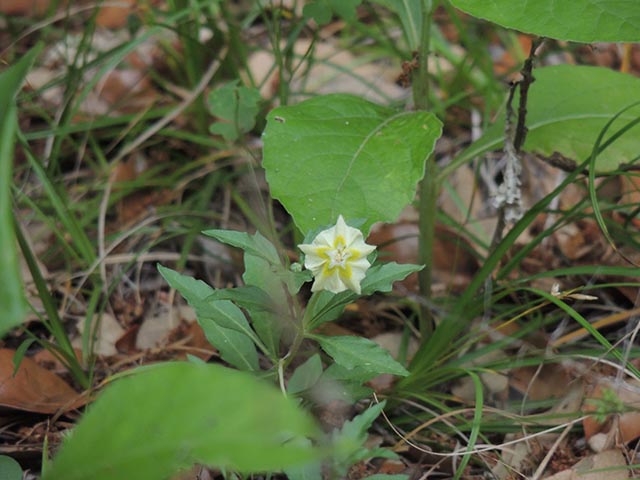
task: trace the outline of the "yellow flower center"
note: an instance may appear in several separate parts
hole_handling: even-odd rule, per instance
[[[350,260],[358,259],[360,253],[355,249],[351,248],[347,248],[345,240],[342,236],[337,236],[333,244],[333,248],[325,247],[317,250],[318,255],[325,259],[324,270],[326,276],[335,269],[338,268],[340,271],[339,275],[344,278],[351,278],[352,274],[352,270],[349,264]]]
[[[347,260],[353,255],[351,250],[347,249],[343,239],[339,236],[335,241],[333,250],[329,250],[328,254],[329,260],[329,264],[328,268],[331,269],[338,267],[345,270]]]

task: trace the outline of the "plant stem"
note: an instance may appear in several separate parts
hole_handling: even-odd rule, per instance
[[[419,285],[421,296],[425,301],[420,307],[419,328],[423,341],[433,332],[433,323],[427,301],[431,298],[431,290],[433,266],[433,250],[435,238],[435,227],[439,184],[437,180],[437,167],[434,156],[430,155],[426,160],[425,175],[419,185],[419,262],[426,267],[419,272]],[[437,2],[429,0],[422,0],[422,16],[423,20],[420,45],[418,47],[418,68],[413,81],[413,96],[416,109],[425,110],[429,109],[429,81],[428,60],[430,48],[430,40],[432,16]]]
[[[414,104],[416,109],[421,110],[427,110],[429,107],[429,81],[428,60],[430,49],[430,40],[432,15],[436,5],[430,0],[423,0],[421,5],[422,7],[422,27],[420,43],[418,47],[417,55],[418,67],[412,82]]]

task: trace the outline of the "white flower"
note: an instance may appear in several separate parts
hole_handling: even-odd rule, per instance
[[[371,266],[366,257],[377,247],[365,243],[361,231],[346,224],[341,214],[335,226],[319,233],[310,244],[302,244],[298,246],[305,254],[305,267],[313,272],[315,279],[311,291],[327,290],[336,293],[349,289],[359,294],[361,293],[360,282],[364,279],[367,269]]]

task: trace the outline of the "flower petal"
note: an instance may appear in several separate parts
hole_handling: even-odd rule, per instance
[[[315,280],[311,290],[313,292],[323,290],[327,290],[333,293],[339,293],[349,288],[345,285],[340,277],[338,269],[333,269],[328,271],[328,273],[323,272],[315,277]]]
[[[366,244],[361,231],[347,225],[342,215],[339,215],[335,226],[324,230],[317,235],[310,244],[302,244],[298,246],[305,254],[305,267],[312,271],[315,278],[312,288],[313,292],[324,290],[339,293],[348,289],[360,294],[361,290],[360,282],[364,279],[370,264],[366,257],[375,250],[375,246]]]

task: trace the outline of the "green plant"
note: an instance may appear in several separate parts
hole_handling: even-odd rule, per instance
[[[227,363],[254,376],[216,367],[175,363],[146,370],[110,386],[78,426],[44,478],[110,478],[114,468],[121,477],[158,478],[197,461],[239,471],[282,470],[291,478],[320,478],[322,461],[334,476],[343,476],[352,463],[374,456],[389,456],[388,450],[363,448],[365,434],[384,406],[377,403],[327,437],[319,435],[306,416],[283,395],[304,403],[318,401],[313,391],[333,385],[334,396],[351,402],[371,392],[363,384],[382,372],[401,376],[393,400],[419,400],[426,410],[415,417],[397,420],[406,425],[431,421],[443,412],[454,421],[438,427],[467,443],[454,478],[460,478],[472,459],[476,442],[493,432],[518,430],[499,415],[486,413],[482,375],[517,365],[528,366],[561,361],[562,354],[549,357],[538,351],[514,361],[484,359],[565,314],[585,329],[596,344],[579,354],[625,362],[629,357],[607,339],[567,300],[572,297],[528,287],[527,282],[544,277],[638,275],[637,267],[574,267],[513,278],[523,258],[564,224],[581,216],[588,205],[611,244],[616,240],[601,210],[616,207],[598,204],[595,178],[624,174],[637,161],[638,79],[602,68],[575,66],[533,68],[535,48],[525,60],[524,80],[511,88],[506,108],[483,136],[444,167],[437,164],[433,147],[442,134],[445,108],[466,98],[466,84],[495,104],[496,83],[485,58],[459,57],[434,27],[434,12],[440,3],[455,18],[453,5],[477,17],[539,36],[579,42],[639,40],[640,8],[634,0],[621,0],[615,9],[606,5],[594,15],[576,15],[602,5],[596,0],[569,1],[555,9],[551,21],[539,22],[557,2],[456,0],[450,2],[377,0],[364,6],[376,14],[379,4],[390,10],[402,28],[404,44],[399,46],[373,27],[361,25],[355,13],[360,0],[307,2],[302,16],[285,25],[286,8],[261,1],[241,23],[223,2],[170,2],[170,13],[144,34],[94,61],[101,68],[97,79],[146,38],[174,24],[188,61],[173,72],[192,93],[195,133],[167,127],[166,118],[183,111],[178,107],[153,127],[131,126],[144,132],[121,148],[117,161],[153,135],[186,141],[201,148],[227,146],[262,124],[261,111],[269,99],[260,98],[254,79],[239,80],[240,68],[228,59],[247,59],[238,37],[241,27],[260,17],[267,31],[279,80],[275,95],[281,104],[265,117],[263,163],[271,193],[290,214],[296,229],[294,236],[306,258],[292,265],[282,250],[270,212],[262,222],[236,193],[236,203],[258,228],[258,234],[208,229],[204,234],[244,252],[243,287],[220,289],[162,266],[159,272],[194,308],[205,335]],[[511,191],[517,198],[517,169],[525,151],[551,161],[559,156],[568,175],[559,186],[519,217],[505,234],[502,222],[484,256],[477,252],[482,266],[462,295],[443,304],[431,298],[431,273],[438,195],[451,172],[488,151],[502,148],[511,169]],[[305,54],[296,54],[293,47],[311,17],[321,26],[334,16],[339,15],[358,32],[365,30],[391,52],[417,64],[412,76],[414,110],[374,104],[357,96],[340,94],[318,96],[290,106],[292,79],[312,57],[316,31]],[[408,370],[385,350],[363,337],[320,335],[316,328],[339,317],[347,305],[362,296],[390,291],[393,282],[421,269],[420,347]],[[61,153],[72,132],[85,133],[102,168],[106,155],[89,126],[71,123],[78,104],[96,83],[91,81],[76,95],[77,77],[68,78],[65,113],[42,134],[56,137],[47,169],[27,147],[38,132],[20,138],[30,165],[44,187],[50,208],[74,240],[68,245],[57,222],[49,222],[63,252],[91,272],[87,321],[104,308],[103,279],[93,273],[101,261],[85,230],[96,215],[81,220],[65,195],[54,187]],[[421,266],[380,262],[363,242],[374,222],[393,222],[418,189],[419,197]],[[76,362],[52,298],[26,242],[17,236],[45,305],[47,325],[56,339],[56,349],[82,386],[91,385],[91,376]],[[585,198],[535,235],[529,245],[507,257],[518,236],[547,211],[563,189],[588,175]],[[152,421],[129,408],[123,419],[112,420],[122,402],[159,416],[178,405],[186,410],[160,426],[163,441],[152,446],[154,455],[170,452],[164,463],[143,462],[139,436]],[[169,187],[187,171],[206,178],[205,188],[184,207],[202,212],[228,172],[206,170],[206,156],[156,182]],[[15,121],[3,123],[0,169],[0,213],[8,211],[11,146]],[[492,328],[526,317],[530,323],[512,337],[479,346],[487,331],[471,325],[473,318],[485,313]],[[225,417],[238,402],[250,408],[256,395],[265,397],[264,411],[280,411],[284,420],[266,431],[258,428],[262,415]],[[455,410],[457,399],[438,390],[442,385],[471,378],[474,396],[471,409]],[[194,40],[191,27],[206,24],[223,37],[229,48],[215,45],[213,60]],[[432,49],[452,62],[463,86],[451,86],[428,67]],[[202,213],[202,218],[174,229],[187,234],[176,269],[181,270],[196,234],[215,219]],[[0,106],[11,105],[29,60],[19,63]],[[524,403],[503,416],[542,429],[548,420],[526,415]],[[19,291],[6,292],[14,313],[7,328],[14,326],[22,313]],[[95,454],[98,434],[108,427],[112,436],[104,459]],[[215,78],[219,60],[221,85],[204,100],[202,78]],[[0,246],[15,257],[10,223],[0,230]],[[237,453],[245,449],[270,452],[252,463]],[[441,99],[432,86],[451,87],[452,97]],[[310,299],[304,304],[303,286],[312,280],[316,276]],[[140,118],[149,121],[167,113],[158,107]],[[222,426],[218,431],[198,428],[200,419]],[[254,377],[263,377],[280,386],[282,396]],[[4,275],[15,276],[16,266],[10,255]],[[124,115],[105,124],[125,125],[134,120]],[[105,209],[112,204],[110,185],[98,187],[106,192]],[[354,260],[358,275],[348,274],[348,259]],[[15,115],[10,107],[0,111],[0,120]],[[208,132],[223,136],[227,144],[208,138]],[[91,334],[86,334],[85,356],[90,355]],[[223,383],[230,399],[216,397]],[[518,294],[523,298],[518,306],[507,301]],[[179,52],[168,45],[167,52],[179,60]],[[209,410],[217,408],[226,415],[220,418]],[[221,403],[202,403],[210,395]],[[235,432],[234,443],[223,444]]]

